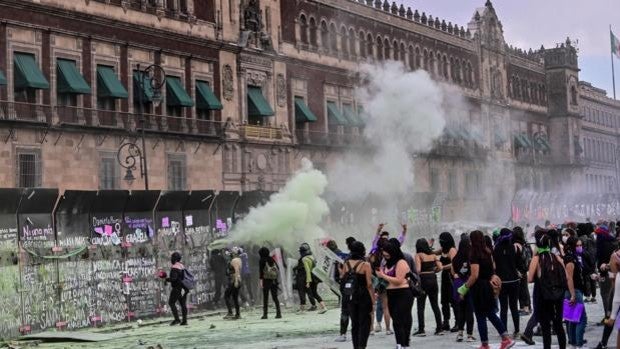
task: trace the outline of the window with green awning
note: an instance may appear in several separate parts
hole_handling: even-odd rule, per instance
[[[150,102],[153,100],[154,92],[151,79],[149,76],[140,71],[134,70],[133,76],[134,86],[134,100],[138,101],[139,96],[138,93],[142,93],[142,98],[143,102]]]
[[[248,117],[267,117],[272,116],[275,114],[271,107],[263,95],[261,87],[252,86],[248,86]]]
[[[166,76],[166,86],[167,94],[166,103],[168,106],[187,107],[191,107],[195,105],[192,99],[183,87],[182,83],[180,78],[172,76]]]
[[[35,56],[32,54],[14,52],[14,79],[15,83],[14,85],[15,89],[25,89],[29,88],[34,89],[49,89],[49,83],[36,63]]]
[[[362,126],[363,124],[362,120],[361,119],[358,114],[354,111],[353,106],[349,104],[343,104],[343,113],[348,122],[351,126]]]
[[[208,83],[205,81],[196,80],[196,105],[198,109],[205,110],[219,110],[223,109],[223,106],[219,100],[215,95]]]
[[[129,95],[126,89],[118,79],[113,67],[109,66],[99,65],[97,67],[97,96],[103,98],[127,99]]]
[[[523,134],[516,134],[515,137],[515,144],[520,147],[523,148],[531,148],[532,146],[532,144],[530,140],[529,141],[529,137]]]
[[[0,69],[0,85],[7,85],[7,81],[5,76],[4,74]]]
[[[57,59],[57,92],[60,93],[83,94],[91,94],[91,89],[77,68],[75,60]]]
[[[536,148],[537,149],[544,152],[547,152],[551,150],[551,148],[547,140],[548,139],[546,139],[542,137],[538,137],[534,139],[534,144]]]
[[[335,102],[331,101],[328,101],[327,103],[328,119],[330,124],[341,125],[347,125],[348,123],[346,118],[342,115]]]
[[[318,120],[306,104],[302,97],[295,97],[295,114],[296,122],[304,123],[307,122],[315,122]]]

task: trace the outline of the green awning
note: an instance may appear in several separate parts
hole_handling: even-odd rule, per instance
[[[138,94],[141,90],[143,102],[151,102],[153,98],[154,94],[152,83],[150,77],[145,75],[142,82],[142,77],[144,74],[144,72],[134,70],[133,76],[134,86],[134,99],[138,101]]]
[[[170,106],[191,107],[195,105],[192,99],[183,87],[182,83],[180,78],[172,76],[166,76],[166,85],[167,93],[166,104]]]
[[[248,86],[248,115],[252,117],[267,117],[272,116],[275,114],[271,107],[263,95],[260,87]]]
[[[0,85],[7,85],[7,81],[5,76],[1,70],[0,71]]]
[[[15,52],[14,57],[14,64],[15,88],[18,89],[30,88],[35,89],[49,89],[49,83],[36,63],[35,56],[31,54],[21,53]]]
[[[343,113],[346,118],[351,126],[362,126],[363,122],[360,117],[354,110],[352,106],[348,104],[343,104]]]
[[[129,95],[126,89],[118,79],[113,67],[109,66],[97,65],[97,95],[100,97],[106,98],[127,99]]]
[[[449,138],[456,139],[460,138],[458,133],[457,133],[453,127],[446,127],[444,130],[444,134]]]
[[[531,148],[532,146],[532,144],[527,135],[521,134],[516,134],[515,137],[515,144],[523,148]]]
[[[327,103],[328,116],[329,124],[343,125],[347,125],[347,119],[342,115],[335,102],[329,101]]]
[[[57,83],[57,92],[62,93],[87,94],[91,94],[91,89],[77,68],[75,61],[62,59],[57,59],[57,72],[58,76]]]
[[[534,145],[536,148],[537,149],[541,151],[546,152],[551,150],[551,148],[548,142],[545,138],[541,137],[537,137],[534,141]]]
[[[196,81],[196,104],[198,109],[205,110],[222,110],[223,106],[213,92],[211,88],[207,82],[203,81]]]
[[[474,140],[474,138],[468,129],[462,127],[456,130],[456,131],[460,139],[467,141]]]
[[[357,114],[360,124],[359,126],[365,126],[365,119],[366,115],[363,106],[358,106],[357,110]]]
[[[306,104],[302,97],[295,97],[295,116],[296,122],[315,122],[318,120]]]

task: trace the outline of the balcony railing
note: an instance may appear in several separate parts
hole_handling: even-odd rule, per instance
[[[283,139],[283,130],[279,128],[258,126],[246,125],[242,125],[240,128],[241,136],[245,138],[273,140],[279,140]]]
[[[354,145],[362,143],[362,138],[359,134],[343,133],[335,133],[314,131],[296,130],[296,136],[298,144],[313,145],[336,146]]]
[[[52,112],[51,106],[45,105],[17,102],[12,102],[0,101],[0,120],[9,120],[30,122],[43,123],[52,123]]]

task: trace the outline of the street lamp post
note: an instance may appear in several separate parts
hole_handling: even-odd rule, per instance
[[[149,66],[142,71],[139,64],[137,66],[138,81],[140,89],[138,92],[140,132],[141,138],[141,149],[135,142],[127,142],[121,145],[118,151],[117,156],[118,161],[121,166],[127,170],[124,179],[131,185],[135,179],[133,172],[136,168],[136,165],[139,161],[140,171],[140,177],[144,178],[145,190],[149,190],[148,179],[148,172],[145,137],[146,119],[144,113],[144,106],[143,97],[146,85],[148,83],[153,93],[151,99],[154,108],[158,107],[161,101],[161,89],[165,82],[165,72],[161,66],[154,64]]]

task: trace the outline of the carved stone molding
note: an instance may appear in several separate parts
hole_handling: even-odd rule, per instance
[[[279,107],[284,107],[286,104],[286,81],[283,74],[278,74],[276,80],[277,102]]]
[[[234,79],[232,67],[228,64],[224,66],[223,71],[223,94],[224,98],[228,101],[232,100],[234,94],[233,77]]]

